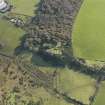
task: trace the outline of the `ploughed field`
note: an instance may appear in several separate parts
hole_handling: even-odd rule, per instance
[[[72,37],[74,38],[72,40],[73,44],[73,48],[74,56],[81,58],[83,58],[91,60],[101,60],[101,61],[105,60],[105,0],[84,0],[83,4],[82,5],[78,15],[75,22],[73,29]]]

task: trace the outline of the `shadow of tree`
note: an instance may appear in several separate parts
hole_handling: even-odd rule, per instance
[[[48,67],[46,66],[59,67],[65,67],[65,63],[61,58],[60,56],[56,56],[46,52],[36,52],[38,53],[34,53],[31,60],[33,64],[37,65],[38,66],[45,66]]]

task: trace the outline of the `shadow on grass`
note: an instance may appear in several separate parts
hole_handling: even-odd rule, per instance
[[[46,52],[37,52],[39,53],[34,53],[31,60],[33,64],[37,65],[38,66],[45,66],[48,67],[46,66],[50,67],[48,66],[55,67],[65,67],[65,63],[59,56],[55,56],[50,54]]]

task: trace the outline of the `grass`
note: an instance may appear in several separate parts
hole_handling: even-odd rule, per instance
[[[0,48],[0,52],[7,53],[5,54],[10,54],[10,55],[14,53],[15,48],[19,46],[20,42],[20,38],[24,35],[24,32],[19,28],[17,28],[9,22],[5,20],[1,19],[0,20],[0,43],[3,43],[4,46],[1,50]]]
[[[57,69],[59,73],[60,76],[58,77],[57,84],[58,90],[63,93],[65,93],[69,96],[78,100],[86,104],[89,104],[89,97],[93,95],[95,89],[94,84],[95,86],[96,81],[90,77],[80,73],[74,71],[67,68],[68,67],[64,68],[60,68],[46,67],[39,67],[39,68],[48,73],[49,72],[53,72]],[[54,86],[55,88],[56,86],[56,81]]]
[[[14,5],[13,6],[12,12],[19,13],[17,14],[22,14],[32,16],[34,15],[34,12],[36,8],[35,7],[38,3],[40,0],[10,0],[10,4]]]
[[[91,78],[90,77],[77,72],[74,72],[74,71],[67,68],[66,68],[62,70],[61,69],[60,76],[60,85],[59,83],[61,91],[63,91],[67,93],[68,95],[69,96],[70,96],[86,104],[90,103],[89,102],[89,98],[94,92],[94,88],[95,80]]]
[[[24,35],[24,31],[19,28],[17,28],[12,24],[8,22],[7,21],[0,18],[0,43],[3,43],[4,47],[5,48],[0,49],[1,52],[5,53],[10,55],[14,53],[15,48],[19,46],[20,42],[20,38]],[[41,0],[9,0],[10,4],[14,6],[13,7],[10,13],[17,13],[21,15],[23,14],[26,15],[33,16],[34,14],[34,10],[36,9],[35,5],[39,3],[38,2]],[[18,17],[20,17],[19,15]]]
[[[43,88],[40,88],[34,91],[35,92],[35,96],[37,97],[32,97],[36,99],[40,97],[41,98],[43,99],[44,105],[74,105],[69,103],[68,103],[61,98],[55,98],[57,97],[50,94]]]
[[[87,59],[92,60],[105,60],[105,28],[104,30],[105,26],[105,0],[84,0],[84,3],[83,3],[79,13],[75,22],[72,35],[73,37],[73,48],[74,56]]]
[[[92,105],[105,105],[105,82],[103,82],[98,94],[95,100],[95,103]]]

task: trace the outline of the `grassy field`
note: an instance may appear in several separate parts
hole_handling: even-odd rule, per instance
[[[90,103],[89,102],[89,98],[94,92],[94,88],[95,80],[89,77],[77,72],[75,72],[66,68],[62,70],[61,69],[60,76],[60,81],[59,86],[60,84],[60,90],[65,92],[69,95],[67,96],[70,96],[86,104]]]
[[[0,43],[1,43],[5,46],[1,49],[0,50],[2,52],[8,54],[13,54],[15,48],[19,46],[20,42],[20,38],[24,35],[24,32],[19,28],[17,28],[13,25],[5,20],[1,19],[0,20]]]
[[[67,68],[60,68],[44,67],[38,67],[41,69],[46,72],[55,72],[53,71],[57,69],[59,73],[59,74],[57,82],[57,87],[60,92],[65,93],[69,96],[78,100],[86,104],[89,104],[89,97],[93,95],[95,89],[94,84],[95,86],[96,81],[90,77],[74,71]],[[55,88],[56,86],[56,81],[54,86]]]
[[[97,96],[94,104],[92,105],[105,105],[105,82],[103,82],[101,87]]]
[[[79,13],[75,22],[72,35],[73,37],[73,51],[75,56],[78,57],[87,59],[92,60],[105,60],[105,0],[84,0],[84,3],[83,3]]]
[[[57,98],[57,97],[50,94],[43,88],[40,88],[36,90],[35,93],[36,94],[35,97],[36,95],[35,99],[40,98],[38,97],[42,98],[41,97],[43,98],[44,105],[74,105],[69,103],[68,103],[64,100],[61,98]]]
[[[39,4],[37,3],[41,0],[8,0],[11,2],[9,3],[13,5],[13,7],[12,12],[26,15],[33,16],[34,14],[34,12],[36,4]]]
[[[0,19],[0,44],[1,42],[4,46],[4,48],[0,49],[1,52],[8,54],[13,54],[15,48],[19,46],[20,42],[20,39],[24,34],[23,30],[20,29],[15,27],[15,26],[5,20],[1,19],[1,16]],[[22,14],[31,16],[34,15],[35,5],[39,3],[38,2],[41,0],[8,0],[13,7],[11,11],[11,13],[17,13],[21,15]]]

